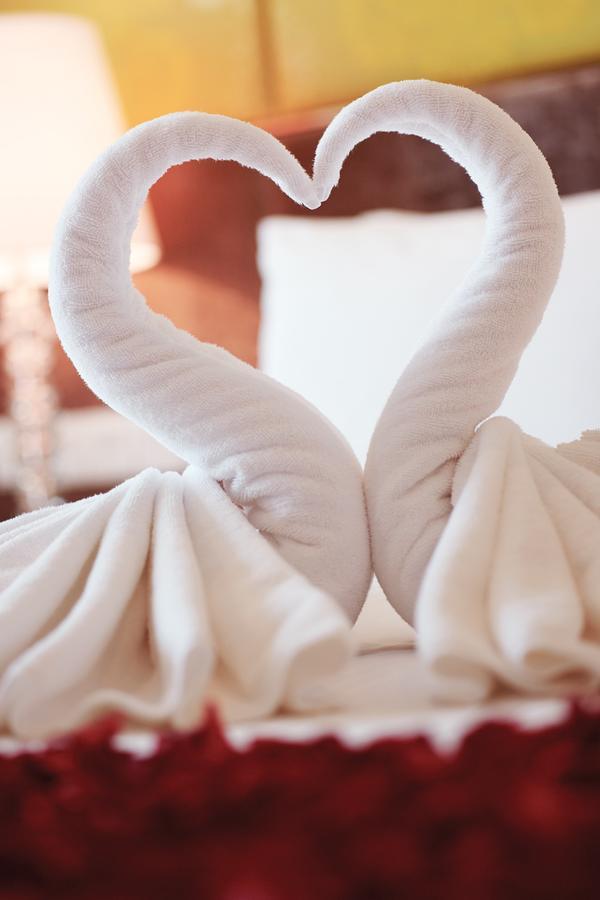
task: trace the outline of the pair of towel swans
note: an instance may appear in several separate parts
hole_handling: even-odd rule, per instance
[[[492,418],[541,319],[559,272],[564,239],[561,204],[547,162],[523,130],[491,102],[466,89],[424,81],[408,81],[380,87],[342,109],[326,130],[317,149],[312,179],[277,139],[248,123],[205,113],[176,113],[142,124],[124,135],[94,163],[71,196],[56,233],[50,280],[50,306],[61,342],[85,381],[105,403],[142,427],[190,464],[182,475],[147,470],[103,495],[27,514],[0,526],[0,722],[16,734],[34,736],[65,730],[106,709],[115,708],[140,721],[186,727],[196,722],[207,699],[216,700],[230,717],[265,715],[280,707],[308,709],[314,681],[339,671],[354,654],[350,624],[360,612],[374,570],[392,606],[418,627],[419,644],[439,694],[454,699],[484,698],[500,683],[527,690],[594,689],[600,676],[600,439],[595,432],[561,448],[548,448],[505,419]],[[129,242],[148,189],[168,168],[192,159],[232,159],[267,176],[298,203],[314,209],[327,199],[353,146],[380,130],[414,134],[436,143],[465,168],[480,189],[488,220],[481,256],[450,299],[428,338],[402,374],[375,429],[364,473],[342,435],[306,400],[217,347],[199,342],[150,310],[129,279]]]

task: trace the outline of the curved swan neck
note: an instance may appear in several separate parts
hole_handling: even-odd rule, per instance
[[[83,302],[80,291],[70,290],[73,270],[86,266],[96,279],[104,273],[118,289],[129,285],[129,243],[141,209],[150,188],[169,168],[188,161],[206,159],[235,160],[271,178],[298,203],[313,208],[319,205],[312,182],[291,154],[274,137],[253,125],[223,116],[194,112],[182,112],[163,116],[133,128],[107,149],[86,172],[69,199],[55,233],[50,282],[50,298],[59,336],[63,337],[63,311],[72,303],[77,305]],[[68,281],[63,277],[65,272],[69,273]]]
[[[485,240],[480,256],[446,303],[425,344],[414,355],[397,382],[375,430],[368,454],[365,475],[376,574],[397,609],[410,618],[423,572],[451,510],[450,494],[454,467],[478,425],[498,408],[515,374],[521,356],[539,324],[560,270],[564,240],[564,225],[561,205],[550,169],[534,142],[508,115],[482,96],[455,86],[421,81],[388,85],[374,91],[344,109],[330,126],[318,147],[315,162],[315,181],[320,197],[327,197],[335,183],[341,164],[352,148],[378,130],[417,135],[441,146],[450,157],[463,166],[479,188],[487,216]],[[431,264],[436,265],[436,247],[431,247]]]
[[[554,284],[560,266],[564,241],[563,213],[551,171],[539,149],[519,125],[491,101],[465,88],[422,80],[388,84],[374,90],[345,107],[330,124],[317,147],[314,168],[314,182],[322,203],[338,181],[344,160],[356,145],[377,132],[393,132],[418,136],[436,144],[465,169],[480,191],[487,216],[486,240],[481,257],[482,263],[489,254],[507,253],[501,264],[496,266],[494,281],[506,280],[516,270],[522,278],[526,262],[533,261],[534,269],[529,270],[530,278],[545,289]],[[475,275],[485,275],[481,264],[473,270],[468,284],[470,294]]]
[[[478,260],[455,291],[429,341],[417,353],[396,386],[392,400],[397,403],[400,393],[408,403],[411,386],[419,382],[420,398],[412,398],[423,417],[436,413],[434,397],[424,395],[422,379],[431,389],[457,384],[457,392],[464,389],[465,366],[481,361],[482,369],[491,364],[490,352],[504,357],[503,372],[474,386],[479,398],[468,421],[459,416],[455,422],[464,437],[498,407],[513,377],[521,355],[537,327],[559,273],[564,243],[564,226],[562,208],[548,163],[528,135],[504,112],[482,96],[463,88],[423,80],[382,86],[346,107],[331,124],[317,148],[314,179],[320,197],[327,198],[337,179],[343,161],[355,144],[380,130],[417,135],[435,143],[464,168],[480,190],[487,219],[485,241]],[[430,249],[435,264],[436,247]]]
[[[360,466],[340,434],[307,402],[222,349],[201,342],[150,310],[131,282],[128,263],[130,241],[141,205],[149,188],[169,167],[193,159],[233,160],[267,175],[295,200],[312,208],[319,203],[311,180],[291,154],[271,135],[244,122],[200,113],[177,113],[139,126],[121,138],[88,171],[71,197],[56,233],[51,269],[50,302],[59,337],[82,377],[102,400],[143,428],[181,458],[207,472],[294,568],[337,598],[355,618],[367,589],[371,573],[367,523]]]
[[[484,418],[495,410],[512,380],[519,358],[538,325],[559,272],[564,242],[564,225],[561,205],[548,164],[532,140],[508,115],[482,96],[461,87],[422,81],[384,85],[346,107],[329,126],[316,151],[314,180],[320,197],[326,198],[336,183],[342,163],[354,146],[377,131],[391,131],[420,136],[441,146],[445,152],[463,166],[479,188],[487,215],[486,237],[480,257],[455,292],[429,342],[419,350],[398,383],[392,398],[411,394],[410,387],[419,381],[420,398],[412,397],[423,417],[436,412],[434,398],[423,394],[421,378],[430,389],[456,384],[458,400],[467,363],[493,364],[490,351],[506,357],[504,371],[487,384],[484,379],[476,385],[479,400],[467,421],[458,415],[456,423],[464,437]],[[435,261],[436,247],[431,248],[432,265]]]

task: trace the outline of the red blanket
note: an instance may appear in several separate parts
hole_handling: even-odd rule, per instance
[[[363,749],[349,749],[330,737],[306,745],[262,739],[243,752],[230,747],[217,720],[211,715],[201,730],[187,735],[164,735],[155,754],[139,759],[110,745],[116,723],[106,723],[56,743],[47,750],[0,758],[0,897],[4,900],[174,898],[234,900],[383,900],[433,898],[479,900],[597,897],[600,884],[600,714],[574,707],[566,722],[529,733],[507,724],[487,723],[468,735],[453,755],[439,754],[425,738],[381,740]]]

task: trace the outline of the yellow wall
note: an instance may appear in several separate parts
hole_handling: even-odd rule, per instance
[[[428,77],[465,83],[521,72],[549,68],[587,59],[600,59],[600,0],[363,0],[11,0],[0,0],[0,11],[51,10],[75,13],[93,18],[103,31],[130,124],[176,109],[195,108],[249,117],[271,111],[295,109],[322,103],[343,101],[383,82],[408,77]]]
[[[600,0],[418,0],[276,0],[272,4],[272,31],[276,57],[277,82],[282,105],[293,108],[350,98],[377,84],[404,78],[424,77],[466,83],[491,79],[502,75],[542,69],[583,59],[600,58]]]
[[[78,14],[94,20],[101,30],[113,65],[129,124],[135,124],[146,119],[179,109],[200,109],[210,112],[251,116],[264,110],[264,102],[254,0],[169,0],[11,0],[0,0],[0,11],[56,11]]]

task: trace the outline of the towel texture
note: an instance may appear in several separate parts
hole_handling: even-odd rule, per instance
[[[199,721],[206,700],[217,700],[225,716],[237,719],[265,715],[282,706],[300,710],[315,681],[340,668],[350,655],[351,641],[347,618],[338,604],[299,574],[248,522],[214,480],[190,466],[183,475],[148,469],[106,494],[58,507],[42,509],[0,526],[0,631],[1,635],[0,723],[14,734],[29,737],[45,736],[75,727],[95,714],[117,709],[137,721],[190,728]]]
[[[381,129],[417,134],[438,144],[468,172],[480,190],[487,215],[486,235],[480,256],[450,298],[424,346],[413,357],[397,383],[375,429],[366,458],[365,479],[375,570],[388,598],[405,618],[412,620],[421,582],[431,555],[446,526],[451,510],[451,485],[456,464],[479,424],[495,412],[512,380],[521,355],[536,330],[559,273],[564,240],[563,212],[549,167],[536,145],[508,115],[480,96],[455,86],[420,83],[414,85],[386,86],[348,106],[328,130],[322,142],[320,182],[329,186],[332,171],[357,140]],[[431,247],[431,263],[435,266],[435,247]]]
[[[600,432],[585,433],[579,441],[553,448],[523,433],[510,419],[492,418],[481,426],[457,466],[453,487],[452,512],[426,572],[418,600],[416,620],[421,652],[433,674],[433,693],[442,699],[473,701],[484,699],[500,685],[522,691],[552,694],[596,691],[600,683]]]
[[[129,242],[148,189],[169,167],[187,160],[207,158],[235,160],[270,177],[297,202],[318,206],[313,183],[295,159],[274,137],[253,126],[227,117],[198,113],[176,113],[145,123],[127,133],[101,156],[85,175],[69,201],[56,232],[50,280],[50,303],[59,338],[85,381],[110,406],[150,432],[163,445],[220,482],[233,503],[244,509],[249,521],[310,581],[332,594],[355,619],[367,591],[371,570],[367,524],[360,465],[341,434],[305,400],[220,348],[204,344],[149,310],[142,295],[132,285],[128,268]]]

